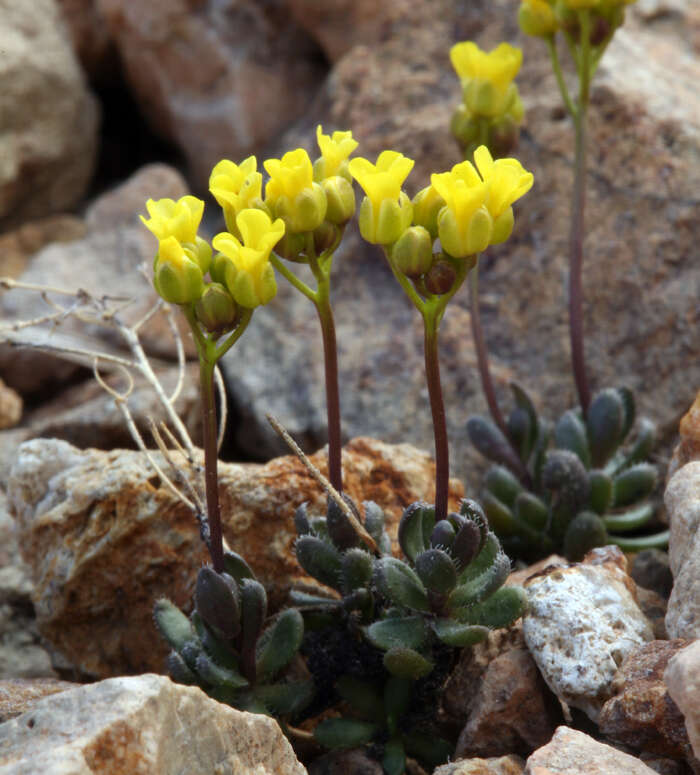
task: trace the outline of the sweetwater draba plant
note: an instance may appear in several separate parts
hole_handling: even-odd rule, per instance
[[[639,530],[652,519],[655,509],[646,499],[657,481],[656,467],[644,462],[653,447],[654,427],[648,419],[640,419],[636,440],[628,439],[635,420],[635,400],[627,388],[601,390],[591,401],[584,359],[582,313],[582,282],[585,188],[585,131],[591,79],[606,48],[625,16],[623,0],[523,0],[518,12],[521,29],[546,41],[556,79],[575,128],[574,188],[570,242],[569,318],[573,372],[581,408],[567,411],[554,426],[539,418],[526,392],[517,384],[512,385],[516,404],[506,421],[500,409],[490,372],[487,349],[480,318],[478,287],[478,266],[471,274],[471,323],[481,381],[491,418],[473,417],[466,426],[472,443],[488,458],[500,465],[488,471],[484,485],[484,504],[491,522],[511,554],[530,561],[557,549],[573,559],[580,557],[590,548],[612,542],[630,551],[667,544],[668,532],[631,538],[620,534]],[[458,68],[465,98],[478,92],[488,96],[504,94],[504,78],[514,72],[508,65],[514,58],[505,43],[486,55],[469,41],[453,47],[453,63],[459,50],[470,66]],[[571,98],[562,73],[555,42],[560,31],[576,64],[579,87],[576,99]],[[494,109],[504,104],[493,97]],[[550,442],[556,448],[548,453]]]
[[[212,565],[201,568],[197,576],[194,611],[189,619],[167,599],[158,600],[154,612],[156,625],[173,649],[167,661],[173,679],[197,684],[213,696],[236,707],[282,715],[295,712],[310,699],[311,683],[273,682],[297,652],[303,636],[303,619],[295,609],[284,611],[266,625],[267,607],[266,592],[242,557],[224,550],[218,494],[217,425],[213,374],[219,359],[233,346],[247,328],[255,309],[276,295],[275,274],[269,262],[270,251],[286,231],[282,219],[272,220],[265,210],[243,206],[227,223],[236,233],[222,232],[214,237],[215,257],[209,244],[197,234],[205,203],[190,195],[176,201],[166,199],[147,201],[148,218],[141,219],[159,240],[153,267],[155,289],[165,301],[178,305],[189,323],[199,357],[205,463],[206,514],[199,514],[201,535],[210,553]]]

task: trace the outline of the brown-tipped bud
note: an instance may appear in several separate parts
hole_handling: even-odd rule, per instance
[[[494,123],[490,129],[489,136],[489,148],[494,158],[502,158],[508,156],[517,145],[519,132],[517,123],[511,116],[505,115]]]
[[[611,31],[611,23],[605,17],[597,15],[593,17],[589,39],[592,46],[598,46],[606,40]]]
[[[459,104],[452,116],[450,124],[450,129],[451,133],[463,148],[477,141],[479,133],[479,122],[473,116],[464,104]]]
[[[425,287],[430,294],[439,295],[445,294],[451,289],[456,277],[456,272],[454,268],[448,261],[442,259],[435,262],[425,276]]]
[[[314,247],[317,256],[328,250],[332,250],[339,240],[340,228],[336,225],[327,220],[313,231]]]
[[[392,260],[397,269],[409,278],[416,279],[429,271],[433,261],[433,239],[427,229],[422,226],[412,226],[405,231],[391,249]]]
[[[276,254],[289,261],[303,263],[308,259],[304,253],[305,241],[305,234],[301,233],[296,233],[286,232],[273,249]]]
[[[195,314],[199,322],[209,333],[221,335],[234,328],[237,317],[237,305],[226,287],[219,283],[211,283],[206,286],[203,294],[195,305]]]

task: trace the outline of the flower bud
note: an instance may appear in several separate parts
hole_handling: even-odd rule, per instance
[[[450,129],[451,133],[462,147],[466,147],[477,141],[479,133],[479,125],[478,120],[474,118],[464,104],[460,104],[455,110],[452,116],[450,124]]]
[[[351,181],[339,175],[322,180],[321,185],[325,193],[327,201],[327,207],[325,219],[333,224],[342,225],[346,223],[354,214],[356,206],[354,190]]]
[[[188,304],[198,299],[202,294],[204,287],[202,271],[193,251],[184,249],[175,237],[168,237],[160,242],[158,254],[155,261],[154,286],[159,295],[167,302],[178,304]]]
[[[515,85],[511,83],[504,93],[489,80],[477,78],[466,81],[463,90],[463,97],[466,107],[474,114],[479,116],[494,117],[505,113],[509,108],[515,96]]]
[[[512,207],[508,207],[505,211],[493,219],[493,227],[489,245],[493,245],[505,242],[511,235],[514,225],[514,216]]]
[[[206,285],[203,293],[195,305],[195,314],[198,320],[209,333],[221,335],[232,329],[235,323],[237,315],[236,305],[232,297],[224,285],[215,282]]]
[[[391,250],[392,261],[396,268],[409,278],[416,279],[429,271],[433,261],[433,239],[427,229],[421,226],[412,226],[405,231],[393,246]]]
[[[203,274],[206,274],[210,267],[212,256],[212,249],[208,242],[199,236],[196,236],[193,246],[193,251],[197,261]]]
[[[317,255],[321,254],[337,245],[339,241],[340,231],[340,227],[326,219],[320,226],[315,229],[313,233],[314,245],[314,249]]]
[[[374,244],[388,245],[394,243],[411,224],[412,214],[412,204],[406,193],[401,190],[398,201],[389,198],[381,200],[378,212],[375,213],[372,201],[367,196],[363,199],[360,210],[359,223],[361,235],[367,241]]]
[[[546,0],[523,0],[518,12],[518,22],[521,29],[525,34],[538,37],[548,38],[555,34],[558,28],[558,22],[550,2]]]
[[[489,130],[489,141],[488,146],[494,157],[501,158],[509,155],[512,150],[516,147],[518,139],[518,126],[515,120],[509,115],[505,115],[493,123]]]
[[[440,259],[434,263],[428,272],[425,277],[425,286],[428,292],[435,295],[441,295],[447,293],[452,287],[456,278],[456,271],[450,262]]]
[[[439,234],[442,246],[446,253],[456,258],[461,258],[473,255],[481,252],[489,245],[493,226],[492,218],[487,209],[481,205],[472,215],[467,224],[457,220],[453,211],[446,207],[441,210],[438,217]]]
[[[437,238],[438,232],[437,221],[440,210],[445,206],[445,202],[436,190],[430,185],[419,191],[413,199],[413,224],[417,226],[422,226],[428,231],[433,239]]]
[[[306,236],[302,233],[292,233],[286,232],[281,240],[275,245],[273,249],[276,254],[286,260],[298,263],[302,263],[306,262],[307,258],[304,254]]]
[[[322,223],[325,217],[327,208],[327,200],[323,188],[317,183],[313,183],[308,187],[304,188],[292,199],[286,196],[280,196],[273,205],[275,217],[280,217],[285,221],[286,231],[296,233],[312,231]]]
[[[213,282],[225,285],[225,267],[228,259],[222,252],[217,252],[212,258],[209,269],[210,276]]]

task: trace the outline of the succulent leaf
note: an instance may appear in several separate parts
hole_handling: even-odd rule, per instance
[[[360,538],[355,528],[349,518],[339,506],[334,499],[329,497],[327,504],[327,509],[326,522],[328,533],[332,541],[336,548],[342,551],[358,545],[360,542]],[[359,514],[354,503],[347,495],[343,494],[342,498],[351,510],[359,522]]]
[[[646,460],[651,453],[656,439],[656,426],[652,421],[647,418],[641,418],[639,424],[636,436],[634,442],[629,450],[625,453],[624,462],[625,466],[638,462]]]
[[[517,521],[532,528],[537,531],[542,531],[546,529],[547,524],[549,517],[549,510],[545,502],[536,495],[526,491],[519,494],[516,499],[514,506],[514,514]]]
[[[576,454],[583,464],[585,468],[590,468],[591,462],[591,457],[588,443],[586,427],[576,412],[568,409],[560,418],[555,427],[554,434],[555,446],[560,449],[566,449]]]
[[[298,607],[325,607],[336,608],[342,605],[342,601],[340,599],[309,593],[299,590],[292,589],[290,592],[290,600],[292,604]]]
[[[489,631],[488,627],[461,623],[452,619],[437,619],[430,624],[437,637],[444,643],[450,646],[457,647],[465,647],[473,645],[483,640],[487,635]]]
[[[392,675],[388,679],[385,684],[383,701],[389,734],[394,735],[398,732],[400,719],[405,715],[409,707],[412,685],[412,681]]]
[[[430,537],[430,546],[438,548],[447,548],[451,546],[454,540],[456,534],[455,529],[449,520],[440,520],[435,524]]]
[[[354,676],[344,675],[336,683],[336,689],[341,698],[347,702],[353,710],[365,718],[375,722],[382,723],[384,714],[382,698],[376,690],[372,683],[363,681]]]
[[[314,684],[311,680],[295,682],[259,685],[255,688],[253,693],[256,700],[262,703],[269,712],[275,715],[290,715],[298,712],[308,705],[314,694]]]
[[[349,594],[356,589],[369,586],[371,580],[373,568],[372,558],[369,553],[359,548],[352,548],[343,553],[341,561],[341,585],[343,594]]]
[[[256,579],[244,579],[241,583],[240,589],[241,597],[241,622],[240,645],[241,671],[248,680],[252,682],[256,679],[256,645],[264,624],[267,610],[267,599],[265,589]]]
[[[383,771],[388,775],[404,775],[406,766],[406,755],[402,739],[399,737],[393,737],[384,745],[384,752],[381,763]]]
[[[461,583],[451,593],[447,604],[451,610],[480,602],[493,594],[505,581],[510,573],[510,561],[499,547],[499,551],[491,564],[483,574],[465,583]]]
[[[386,669],[393,675],[404,678],[410,678],[416,680],[426,675],[432,671],[434,664],[419,653],[413,649],[399,646],[389,650],[384,654],[383,663]]]
[[[564,535],[563,550],[566,557],[571,560],[578,561],[592,548],[606,545],[608,537],[604,522],[598,514],[590,511],[582,511],[571,521]]]
[[[365,744],[371,741],[381,728],[378,724],[351,719],[341,718],[329,718],[320,722],[314,730],[314,738],[318,743],[326,748],[333,749],[354,748]]]
[[[255,579],[255,574],[243,557],[235,552],[229,550],[224,552],[223,560],[225,572],[239,583],[245,578],[251,578]]]
[[[426,590],[417,574],[405,563],[393,557],[383,557],[375,562],[374,582],[380,592],[394,604],[418,610],[429,611],[429,604]]]
[[[211,629],[206,624],[196,610],[191,614],[191,621],[194,628],[205,652],[218,664],[231,669],[238,670],[238,659],[235,651],[226,639],[218,635]]]
[[[498,534],[502,536],[508,536],[517,533],[517,525],[512,512],[508,506],[497,498],[491,491],[487,490],[483,493],[482,501],[489,523]]]
[[[479,528],[481,535],[479,550],[480,551],[484,544],[489,534],[489,527],[485,512],[480,504],[476,500],[464,498],[460,504],[460,514],[475,524]]]
[[[594,397],[589,406],[586,417],[587,432],[591,454],[592,465],[596,467],[602,467],[615,451],[620,443],[622,433],[625,423],[625,406],[619,392],[614,389],[608,388],[601,391]]]
[[[426,588],[431,592],[439,594],[446,594],[454,588],[457,580],[457,572],[452,558],[446,551],[435,548],[430,548],[417,555],[415,562],[415,570]]]
[[[430,535],[433,529],[435,520],[434,507],[422,502],[416,502],[409,505],[404,511],[400,520],[398,530],[398,540],[404,554],[411,562],[415,562],[415,557],[427,547]]]
[[[600,515],[604,515],[611,506],[613,498],[613,480],[603,471],[595,469],[588,472],[589,484],[589,503],[591,510]]]
[[[219,665],[205,652],[200,652],[196,661],[196,672],[207,683],[214,686],[227,686],[234,689],[239,689],[248,686],[248,681],[235,670]]]
[[[418,649],[425,643],[428,633],[426,624],[422,616],[389,618],[377,621],[363,629],[367,638],[374,646],[385,651],[398,646]]]
[[[504,465],[513,471],[518,471],[522,464],[518,455],[502,432],[494,422],[487,418],[479,416],[473,416],[467,420],[467,432],[472,443],[482,455],[492,461]]]
[[[508,435],[512,445],[518,452],[522,461],[526,463],[530,455],[534,441],[534,437],[531,419],[529,413],[524,409],[520,407],[516,407],[509,415],[506,423],[507,427]]]
[[[623,425],[620,436],[619,443],[622,443],[632,428],[634,424],[636,416],[636,405],[633,393],[630,388],[624,386],[616,389],[623,405],[624,413]]]
[[[304,502],[299,505],[295,511],[294,519],[295,527],[298,536],[310,534],[312,531],[311,525],[308,514],[308,502]]]
[[[524,614],[527,609],[527,594],[520,586],[501,587],[487,599],[480,603],[461,609],[456,613],[460,621],[471,624],[484,626],[493,629],[509,626],[515,620]]]
[[[295,549],[297,560],[304,570],[323,584],[332,588],[340,590],[341,586],[341,555],[331,543],[314,535],[301,535],[295,543]]]
[[[639,463],[623,471],[614,478],[614,507],[626,506],[648,496],[654,489],[657,479],[657,468],[649,463]]]
[[[480,550],[483,544],[483,535],[482,528],[474,522],[470,520],[465,520],[465,522],[459,530],[450,548],[450,552],[457,565],[458,572],[460,571],[472,562]]]
[[[194,634],[191,624],[188,618],[176,605],[166,598],[160,598],[155,602],[153,615],[157,629],[175,651],[180,652],[185,643],[191,640]]]
[[[652,504],[646,503],[625,512],[605,515],[604,520],[605,526],[608,531],[621,532],[629,532],[641,528],[650,520],[653,515],[655,510]]]
[[[523,491],[523,487],[519,480],[512,474],[510,470],[501,465],[491,466],[487,472],[484,483],[486,488],[499,499],[503,503],[510,508],[512,507],[518,494]]]
[[[271,625],[266,628],[258,639],[256,649],[256,672],[259,677],[271,677],[288,664],[301,645],[304,629],[303,617],[297,609],[291,608],[281,612]]]
[[[385,529],[385,515],[382,509],[374,501],[367,501],[363,502],[365,514],[365,528],[370,535],[375,541],[381,554],[389,554],[391,551],[391,544],[390,539]]]
[[[166,669],[172,680],[178,683],[186,685],[194,685],[198,684],[198,677],[188,666],[183,658],[177,651],[173,650],[168,655],[166,662]]]
[[[202,651],[201,643],[196,637],[184,643],[179,652],[188,667],[194,672],[196,672],[196,665],[198,657]]]
[[[238,587],[233,578],[227,573],[218,574],[212,567],[205,566],[200,569],[197,578],[194,597],[197,611],[205,622],[228,638],[235,637],[240,630],[240,605]]]
[[[501,547],[498,539],[494,533],[489,532],[485,541],[479,553],[475,558],[465,569],[461,571],[458,577],[458,584],[462,585],[480,577],[492,566],[501,551]]]

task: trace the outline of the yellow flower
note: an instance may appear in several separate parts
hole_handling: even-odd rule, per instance
[[[199,299],[204,291],[203,274],[196,256],[192,250],[184,248],[174,236],[168,236],[159,242],[159,249],[154,264],[154,285],[159,295],[168,302],[178,304],[188,304]]]
[[[486,206],[493,219],[493,232],[491,237],[490,244],[497,244],[506,240],[512,232],[514,220],[511,205],[532,187],[534,180],[534,176],[523,168],[518,160],[511,158],[498,159],[494,161],[487,147],[482,145],[474,153],[475,162],[481,176],[488,187],[488,195],[486,201]]]
[[[223,209],[227,227],[230,232],[236,234],[235,218],[241,210],[257,206],[262,203],[262,174],[257,171],[257,162],[255,156],[250,156],[238,165],[229,160],[223,160],[215,165],[209,179],[209,190]]]
[[[516,94],[516,89],[512,82],[519,70],[522,62],[522,51],[506,43],[502,43],[490,52],[483,51],[472,40],[454,44],[450,52],[450,58],[454,68],[462,82],[465,104],[473,114],[491,117],[499,115],[507,111]]]
[[[145,226],[161,241],[171,236],[181,243],[195,243],[198,229],[202,216],[205,202],[193,196],[184,196],[177,201],[167,198],[157,200],[149,199],[145,205],[150,218],[140,217]]]
[[[445,202],[445,206],[440,211],[438,217],[438,234],[444,251],[455,258],[465,258],[480,252],[488,246],[492,230],[492,218],[485,204],[488,194],[488,188],[469,161],[465,161],[454,166],[450,172],[431,175],[431,184]]]
[[[522,0],[518,13],[518,21],[521,28],[526,34],[539,37],[548,38],[552,36],[557,30],[559,25],[552,4],[549,0]]]
[[[359,223],[361,233],[364,239],[373,244],[390,244],[396,241],[411,223],[412,207],[410,200],[401,187],[414,165],[414,161],[395,151],[385,150],[378,157],[376,165],[361,157],[353,158],[349,163],[349,171],[363,189],[366,195],[361,205]]]
[[[322,134],[322,125],[318,124],[316,132],[318,145],[322,156],[313,164],[314,179],[319,182],[326,178],[339,175],[350,179],[347,169],[347,161],[349,156],[358,147],[358,142],[352,138],[352,131],[335,131],[332,136]]]
[[[285,233],[285,224],[280,218],[273,222],[264,211],[256,209],[245,209],[239,213],[236,219],[237,228],[242,236],[242,242],[228,232],[217,234],[213,240],[214,248],[223,254],[223,261],[216,262],[219,267],[216,275],[223,276],[224,281],[235,301],[243,307],[252,308],[268,303],[276,293],[276,283],[273,269],[269,261],[270,252]]]
[[[269,159],[264,162],[264,166],[270,177],[265,190],[266,203],[274,214],[284,220],[288,231],[293,232],[311,232],[323,222],[327,207],[326,196],[321,186],[313,181],[313,170],[311,161],[305,149],[298,148],[283,155],[282,159]]]

